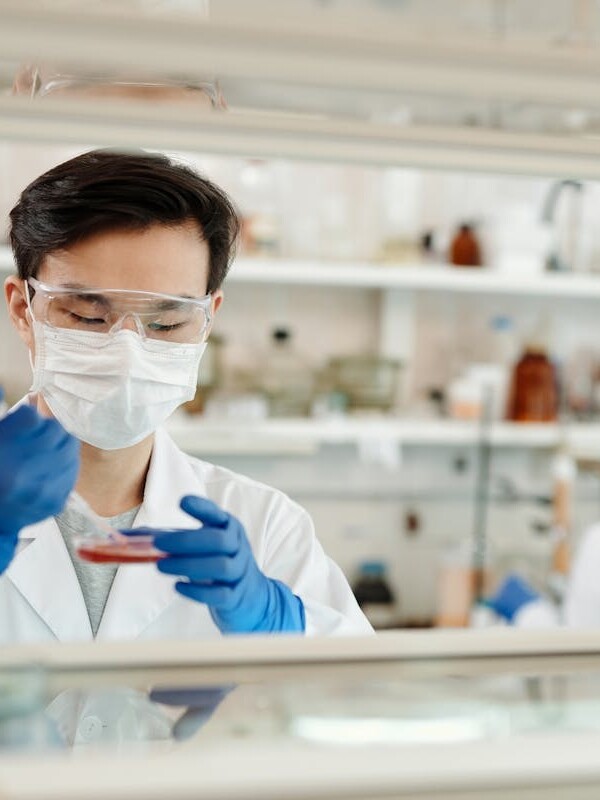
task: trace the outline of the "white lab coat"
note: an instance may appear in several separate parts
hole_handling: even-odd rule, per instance
[[[248,536],[257,562],[265,574],[286,583],[303,601],[306,614],[306,634],[311,635],[351,635],[372,633],[371,627],[359,608],[342,572],[325,554],[315,535],[309,514],[281,492],[222,468],[186,455],[174,443],[163,429],[156,434],[142,505],[135,519],[135,526],[194,528],[198,525],[178,507],[181,497],[189,493],[207,497],[241,520]],[[21,531],[23,542],[12,563],[0,580],[0,643],[26,643],[57,640],[65,642],[91,640],[93,636],[82,593],[70,558],[55,520],[51,518]],[[103,617],[96,636],[97,640],[136,639],[204,639],[220,635],[206,607],[179,595],[174,588],[176,578],[159,573],[154,564],[120,566],[107,601]]]
[[[600,628],[600,524],[595,524],[586,530],[580,540],[567,581],[564,602],[560,612],[546,600],[541,600],[525,605],[515,616],[514,625],[525,628],[547,628],[556,626],[561,624],[573,628]]]

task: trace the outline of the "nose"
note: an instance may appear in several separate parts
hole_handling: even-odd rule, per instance
[[[129,330],[134,332],[143,337],[145,337],[144,327],[136,314],[132,313],[125,313],[117,322],[113,327],[113,330]]]
[[[138,324],[136,319],[132,315],[128,315],[124,317],[121,323],[121,329],[134,331],[137,332],[138,330]]]

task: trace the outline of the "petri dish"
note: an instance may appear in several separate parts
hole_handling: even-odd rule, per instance
[[[111,539],[105,536],[81,536],[75,542],[75,550],[78,557],[85,561],[93,563],[149,563],[156,562],[168,555],[154,546],[153,535],[137,535],[129,538],[125,541]]]

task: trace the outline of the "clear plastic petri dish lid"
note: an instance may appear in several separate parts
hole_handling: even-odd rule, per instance
[[[167,555],[153,546],[155,532],[152,528],[140,527],[123,533],[111,525],[108,519],[99,516],[79,494],[73,491],[69,495],[65,508],[76,524],[76,529],[81,532],[73,538],[73,542],[76,554],[82,560],[94,563],[136,563],[155,562]]]

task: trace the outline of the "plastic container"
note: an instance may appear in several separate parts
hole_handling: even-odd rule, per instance
[[[208,397],[221,388],[223,381],[223,352],[224,338],[216,334],[211,334],[206,344],[206,348],[200,364],[197,381],[197,386],[194,398],[181,406],[188,414],[200,414],[204,412]]]
[[[381,561],[368,561],[360,564],[357,578],[353,586],[353,591],[357,601],[363,612],[375,628],[392,627],[396,622],[396,602],[394,594],[387,580],[385,563]]]
[[[550,226],[539,219],[539,212],[529,204],[514,204],[492,216],[488,216],[486,227],[488,234],[490,267],[504,274],[518,276],[525,279],[543,274],[548,256],[552,246],[552,231]]]
[[[507,373],[501,365],[492,363],[471,364],[463,375],[449,385],[448,390],[448,410],[451,418],[465,420],[474,420],[482,418],[487,412],[492,420],[503,419],[506,402]]]
[[[401,362],[396,360],[371,356],[350,356],[331,359],[328,366],[329,380],[334,387],[348,397],[350,407],[354,409],[360,409],[388,411],[393,407],[396,400]]]
[[[128,536],[126,541],[111,539],[105,536],[79,536],[75,541],[75,550],[78,557],[85,561],[93,563],[118,563],[122,564],[143,563],[154,563],[167,556],[165,552],[161,551],[154,547],[154,535],[146,535]]]
[[[490,565],[492,560],[488,541],[482,565],[476,566],[475,561],[474,546],[471,541],[467,540],[447,547],[443,553],[438,570],[435,627],[461,628],[469,627],[472,621],[472,614],[480,591],[487,595],[492,584],[493,572]]]
[[[76,554],[80,559],[95,563],[140,563],[156,561],[167,555],[154,547],[154,537],[155,531],[150,528],[137,528],[135,534],[126,535],[110,525],[106,519],[97,514],[77,492],[73,491],[69,496],[67,503],[70,513],[79,517],[77,529],[84,532],[76,536],[73,541]]]
[[[463,420],[476,420],[481,417],[483,408],[482,401],[482,394],[480,385],[466,377],[461,377],[451,383],[448,387],[448,411],[449,415],[452,419]]]
[[[268,400],[270,416],[277,417],[307,416],[310,411],[314,385],[314,378],[308,366],[297,352],[294,345],[292,333],[288,328],[283,326],[274,328],[271,335],[271,346],[265,362],[268,365],[261,382],[264,393]]]
[[[236,195],[242,214],[242,232],[241,239],[243,252],[248,256],[261,257],[274,257],[280,255],[281,247],[281,207],[276,176],[273,163],[258,159],[248,159],[240,171],[239,184]]]

